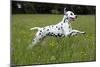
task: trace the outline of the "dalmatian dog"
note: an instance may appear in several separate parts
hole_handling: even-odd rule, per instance
[[[79,34],[85,34],[85,32],[82,32],[78,30],[72,29],[71,25],[71,21],[75,20],[77,17],[72,11],[66,11],[66,8],[64,8],[64,15],[62,20],[60,20],[62,21],[57,24],[43,27],[42,28],[38,27],[30,28],[30,30],[34,30],[37,29],[38,30],[35,36],[35,38],[33,38],[31,47],[35,45],[36,43],[41,41],[41,40],[47,36],[51,36],[60,37],[64,37],[65,35],[65,37],[69,36],[73,36]]]

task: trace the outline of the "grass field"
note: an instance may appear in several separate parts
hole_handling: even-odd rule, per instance
[[[72,21],[76,23],[72,23],[73,28],[83,31],[87,32],[86,33],[85,35],[80,35],[72,37],[59,38],[51,37],[46,37],[43,41],[39,43],[31,49],[27,49],[27,48],[32,41],[32,39],[34,36],[36,32],[37,31],[30,31],[29,29],[32,27],[38,26],[41,27],[52,24],[55,24],[62,20],[63,15],[58,15],[40,14],[14,14],[16,15],[12,15],[11,30],[11,53],[11,58],[12,64],[19,65],[36,64],[56,63],[65,63],[72,62],[89,61],[95,61],[96,59],[96,42],[95,38],[96,34],[95,30],[96,26],[95,17],[94,15],[79,15],[77,19],[74,21]]]

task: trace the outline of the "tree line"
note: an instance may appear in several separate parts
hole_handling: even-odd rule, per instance
[[[81,5],[77,5],[63,4],[58,4],[48,3],[44,3],[30,2],[24,2],[16,1],[12,1],[12,14],[63,14],[64,9],[66,6],[66,10],[68,10],[72,11],[77,14],[87,14],[85,15],[90,14],[95,14],[96,8],[96,6]]]

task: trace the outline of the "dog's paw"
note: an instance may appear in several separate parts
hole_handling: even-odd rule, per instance
[[[82,34],[86,34],[86,32],[82,32]]]

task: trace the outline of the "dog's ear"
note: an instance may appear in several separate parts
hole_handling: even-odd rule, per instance
[[[64,10],[64,14],[67,12],[65,7]]]

